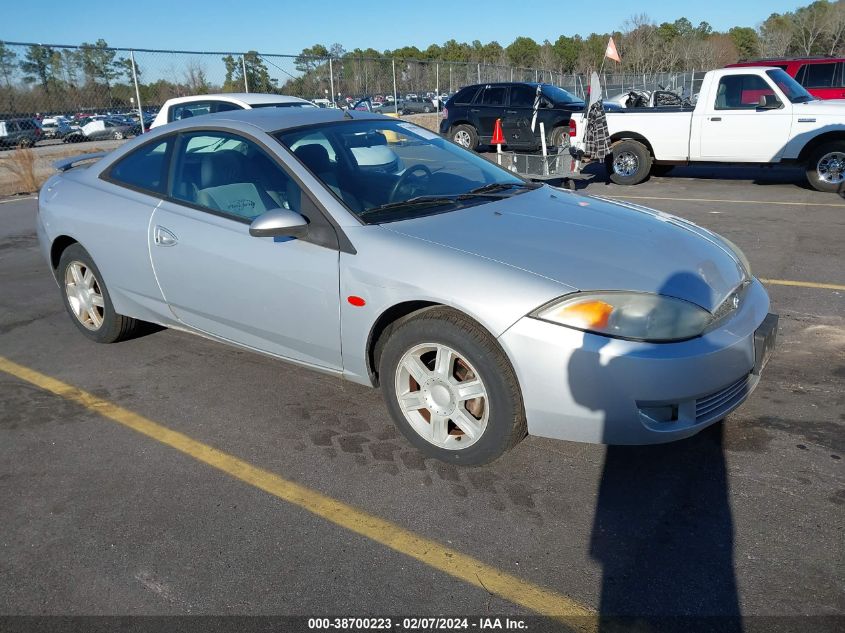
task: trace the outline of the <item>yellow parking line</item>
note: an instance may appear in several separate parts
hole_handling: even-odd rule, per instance
[[[564,595],[528,582],[390,522],[272,473],[159,424],[145,417],[89,393],[0,356],[0,370],[8,374],[72,402],[161,443],[280,499],[304,509],[311,513],[472,585],[540,614],[560,617],[579,630],[595,630],[597,626],[596,614],[593,610]]]
[[[717,203],[751,204],[766,205],[805,206],[840,207],[845,206],[845,202],[832,203],[804,202],[772,201],[745,200],[709,199],[645,196],[608,195],[603,197],[627,200],[652,200],[675,201],[694,202]]]
[[[845,285],[799,281],[772,279],[767,279],[761,278],[760,281],[765,284],[802,287],[837,290],[845,291]]]

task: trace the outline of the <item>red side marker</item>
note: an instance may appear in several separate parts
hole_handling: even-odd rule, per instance
[[[358,296],[352,295],[347,298],[348,303],[356,307],[361,307],[365,305],[366,301],[362,298]]]

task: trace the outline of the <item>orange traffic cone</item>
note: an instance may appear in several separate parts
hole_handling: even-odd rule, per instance
[[[491,143],[497,145],[501,145],[505,143],[501,121],[501,119],[496,119],[494,127],[493,135]]]

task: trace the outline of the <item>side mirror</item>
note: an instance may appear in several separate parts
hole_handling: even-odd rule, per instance
[[[298,213],[290,210],[277,208],[269,210],[259,216],[252,221],[249,230],[250,235],[257,237],[291,237],[300,238],[305,236],[308,231],[308,220]]]
[[[775,95],[760,95],[757,106],[758,109],[765,110],[779,109],[782,105],[781,103]]]

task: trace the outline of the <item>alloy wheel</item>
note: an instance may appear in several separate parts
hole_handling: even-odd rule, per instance
[[[634,175],[637,171],[639,167],[639,158],[632,152],[628,151],[624,151],[613,157],[613,169],[616,174],[621,176],[628,177]]]
[[[398,364],[395,377],[395,390],[400,408],[406,420],[418,435],[435,446],[450,450],[466,449],[480,439],[484,433],[489,419],[489,401],[486,388],[480,376],[468,360],[450,346],[437,343],[423,343],[412,348],[403,355]]]
[[[468,132],[464,130],[458,130],[454,135],[453,139],[457,144],[462,146],[466,148],[470,147],[471,140],[470,136]]]
[[[821,157],[817,164],[817,173],[820,180],[827,183],[834,184],[838,184],[845,180],[845,153],[837,151],[826,153]]]
[[[91,268],[78,261],[73,261],[65,268],[65,293],[72,312],[79,322],[86,328],[93,331],[97,330],[102,326],[104,318],[104,299],[100,285]]]

